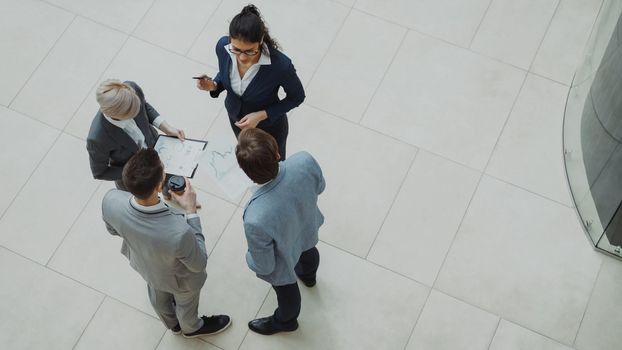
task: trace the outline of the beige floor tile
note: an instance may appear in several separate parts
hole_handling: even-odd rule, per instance
[[[456,349],[467,350],[487,350],[499,321],[497,316],[472,306],[437,291],[433,290],[430,295],[414,330],[406,350],[452,350]]]
[[[25,0],[21,1],[13,1],[3,0],[0,4],[3,8],[0,12],[0,23],[2,23],[0,33],[0,75],[2,79],[0,83],[0,104],[8,106],[31,75],[72,21],[74,15],[70,13],[40,1]]]
[[[83,142],[71,136],[63,134],[56,142],[0,221],[0,244],[29,258],[43,264],[47,262],[63,239],[99,184],[92,178],[88,165],[88,156]]]
[[[471,46],[472,50],[524,69],[529,69],[532,61],[545,34],[559,0],[493,0]]]
[[[620,283],[622,276],[622,265],[620,261],[609,258],[604,258],[603,264],[596,283],[582,323],[577,336],[575,347],[579,350],[608,350],[617,348],[622,340],[622,335],[619,331],[622,322],[622,318],[618,312],[617,305],[622,287]]]
[[[0,149],[6,150],[0,153],[0,162],[3,166],[0,172],[0,192],[4,195],[0,196],[0,214],[4,212],[29,178],[58,136],[58,131],[4,107],[0,107],[0,124],[8,127],[0,128]]]
[[[563,119],[568,88],[560,84],[529,74],[492,156],[486,172],[489,174],[570,206],[572,202],[565,176],[563,161],[562,133]]]
[[[287,154],[291,155],[300,150],[305,150],[312,154],[322,168],[326,182],[326,192],[320,196],[320,208],[325,216],[325,224],[320,230],[320,239],[337,246],[359,256],[366,256],[414,158],[416,152],[415,148],[357,125],[326,114],[313,108],[304,106],[299,108],[290,119],[289,150]]]
[[[362,124],[453,160],[477,169],[483,169],[489,157],[525,76],[524,72],[437,40],[409,32],[363,119]]]
[[[71,118],[116,53],[124,43],[126,36],[121,33],[80,17],[77,17],[27,83],[11,105],[12,108],[31,116],[58,128],[62,129]]]
[[[0,277],[3,282],[0,291],[0,306],[2,323],[0,321],[0,343],[4,349],[18,350],[25,349],[70,349],[75,344],[103,299],[103,295],[97,292],[4,249],[0,247]]]
[[[136,310],[111,298],[106,298],[84,332],[76,346],[75,349],[84,349],[93,350],[100,349],[105,350],[109,349],[146,350],[152,350],[157,345],[166,329],[160,320]]]
[[[482,180],[437,280],[436,287],[444,292],[566,344],[571,344],[579,327],[602,257],[590,248],[572,209],[485,176]]]
[[[356,8],[427,34],[464,47],[468,47],[489,4],[490,0],[468,0],[459,2],[448,0],[359,0],[354,4]]]
[[[403,349],[428,294],[426,287],[369,263],[359,258],[325,244],[318,245],[321,257],[317,286],[308,288],[301,284],[302,308],[298,321],[299,329],[294,332],[268,337],[249,332],[241,348],[257,350],[262,349],[381,349]],[[276,295],[271,291],[258,316],[262,317],[273,313],[276,306]]]
[[[307,96],[306,102],[309,104],[356,122],[360,120],[370,100],[383,77],[406,32],[406,29],[355,10],[351,12],[345,23],[310,83],[306,92]]]
[[[603,0],[561,0],[550,26],[536,55],[531,70],[534,72],[568,85],[570,84],[582,56],[584,48]]]
[[[406,180],[403,185],[375,241],[368,258],[373,261],[392,270],[403,274],[429,286],[433,284],[460,224],[480,177],[480,173],[421,150],[418,154]]]
[[[187,0],[182,2],[173,0],[156,0],[136,29],[134,35],[153,43],[181,54],[185,54],[189,49],[213,13],[220,4],[222,0]]]
[[[152,4],[154,0],[137,0],[129,2],[122,0],[109,0],[104,2],[96,0],[46,0],[51,3],[75,13],[94,20],[119,30],[129,33],[133,31]]]
[[[493,340],[490,346],[490,350],[570,350],[572,349],[543,336],[505,320],[501,320],[501,322]]]

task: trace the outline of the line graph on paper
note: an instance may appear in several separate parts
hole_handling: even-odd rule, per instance
[[[210,140],[207,145],[199,162],[199,168],[201,172],[207,173],[210,178],[219,185],[228,197],[235,200],[240,198],[252,183],[239,167],[235,155],[235,144],[223,141],[214,140]]]

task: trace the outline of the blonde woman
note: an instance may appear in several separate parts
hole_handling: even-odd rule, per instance
[[[122,169],[126,162],[140,149],[154,147],[158,135],[157,128],[169,136],[175,136],[182,140],[186,137],[184,131],[169,125],[150,104],[146,102],[142,89],[135,83],[130,81],[122,82],[118,80],[110,79],[101,83],[96,92],[96,98],[100,108],[92,122],[87,140],[87,149],[89,154],[91,171],[95,179],[114,181],[117,188],[123,190],[127,190],[122,181]]]

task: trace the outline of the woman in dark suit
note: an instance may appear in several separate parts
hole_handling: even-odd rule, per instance
[[[125,190],[122,180],[122,169],[126,162],[141,148],[153,148],[158,136],[157,128],[168,135],[177,137],[182,140],[186,137],[184,131],[175,128],[168,124],[150,104],[146,102],[142,89],[136,83],[129,81],[123,82],[111,79],[103,82],[96,91],[96,98],[99,104],[100,108],[92,122],[87,139],[87,146],[92,174],[95,179],[115,181],[116,188]]]
[[[223,91],[227,91],[225,103],[232,129],[237,137],[242,129],[257,127],[269,133],[277,140],[281,159],[285,159],[288,130],[287,112],[301,104],[305,98],[303,86],[290,59],[278,50],[278,44],[271,38],[258,10],[254,5],[248,5],[232,19],[229,28],[229,36],[221,37],[216,46],[219,71],[213,79],[203,74],[197,81],[197,87],[202,90],[209,91],[211,96],[215,98]],[[280,86],[284,89],[286,96],[282,101],[278,95]]]

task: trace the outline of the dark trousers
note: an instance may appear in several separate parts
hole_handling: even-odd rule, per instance
[[[286,160],[286,143],[289,129],[287,116],[285,115],[276,120],[275,122],[270,125],[266,126],[264,123],[265,121],[260,122],[257,127],[261,129],[269,134],[274,137],[277,143],[281,160]],[[237,139],[241,130],[241,129],[234,124],[236,122],[229,118],[230,124],[233,131]]]
[[[278,306],[274,313],[273,318],[275,324],[286,327],[295,324],[300,313],[301,305],[301,297],[297,282],[292,284],[277,286],[272,285],[277,297]],[[314,280],[316,277],[316,273],[319,266],[319,250],[315,247],[302,253],[295,268],[295,272],[301,280]]]

